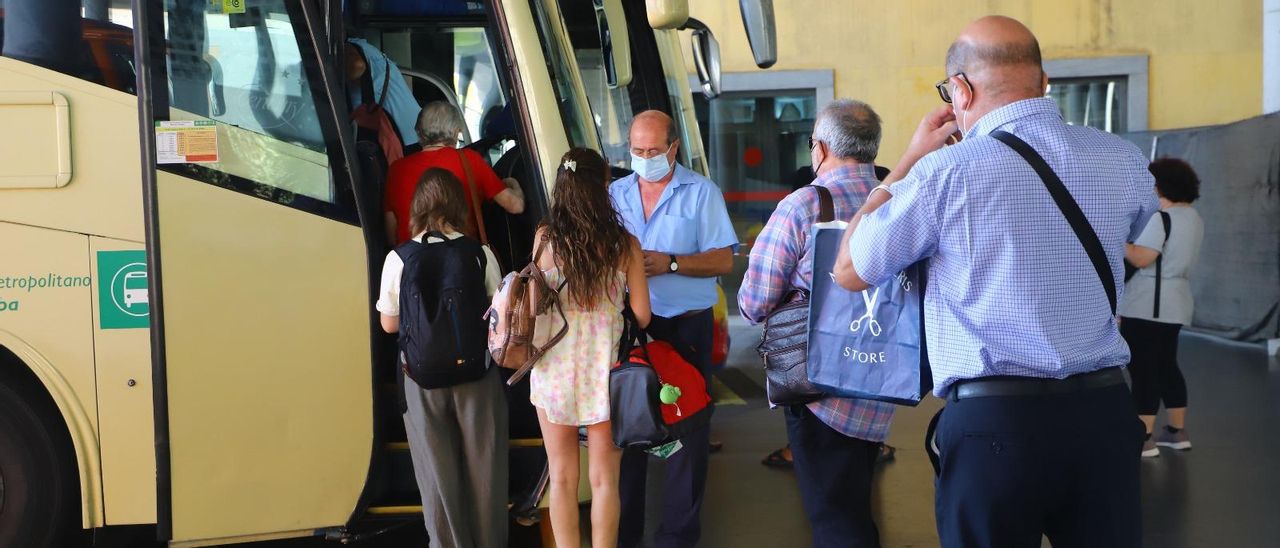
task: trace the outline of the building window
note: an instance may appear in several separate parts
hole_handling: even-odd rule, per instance
[[[1128,79],[1126,75],[1094,78],[1073,78],[1051,79],[1046,96],[1052,98],[1058,105],[1063,117],[1068,124],[1092,127],[1113,133],[1122,133],[1127,131],[1127,97]]]
[[[1044,65],[1050,84],[1046,94],[1056,102],[1065,121],[1070,124],[1092,127],[1114,133],[1145,131],[1147,127],[1147,94],[1148,60],[1147,56],[1129,56],[1080,59],[1061,59],[1045,60]]]

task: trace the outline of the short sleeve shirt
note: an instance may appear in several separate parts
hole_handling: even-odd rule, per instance
[[[892,199],[862,219],[849,243],[854,270],[867,282],[881,284],[920,259],[929,259],[925,312],[927,346],[937,395],[943,396],[954,381],[993,376],[1061,378],[1127,364],[1130,350],[1120,335],[1101,281],[1079,240],[1036,173],[1021,156],[989,134],[1001,128],[1029,143],[1059,176],[1101,241],[1116,288],[1122,288],[1125,243],[1136,237],[1158,206],[1145,156],[1133,144],[1096,129],[1066,124],[1052,99],[1036,98],[1010,103],[976,120],[961,142],[923,157],[902,180],[891,186]]]
[[[395,62],[390,60],[382,51],[360,38],[349,38],[348,42],[358,47],[365,58],[374,93],[380,93],[385,82],[388,77],[386,97],[382,100],[384,108],[389,112],[404,145],[407,146],[417,144],[419,140],[414,128],[421,109],[399,68]],[[351,106],[355,106],[363,102],[361,86],[352,86],[350,93]]]
[[[674,176],[660,198],[649,219],[645,219],[637,175],[633,174],[612,183],[609,190],[613,203],[629,232],[636,236],[644,250],[677,255],[689,255],[730,247],[736,252],[739,243],[720,190],[713,182],[677,163]],[[718,300],[715,278],[702,278],[670,273],[648,278],[652,310],[655,315],[671,318],[688,312],[711,308]]]
[[[1190,271],[1197,260],[1203,236],[1203,221],[1193,207],[1172,207],[1164,210],[1170,217],[1170,232],[1166,243],[1163,222],[1158,214],[1153,216],[1133,244],[1161,252],[1161,262],[1160,315],[1155,315],[1155,288],[1156,266],[1154,262],[1138,271],[1126,285],[1120,308],[1120,316],[1161,322],[1190,325],[1193,314],[1193,301],[1189,278]]]
[[[403,262],[395,251],[390,251],[385,259],[381,277],[379,295],[375,308],[384,315],[398,317],[400,312],[399,307],[399,292],[401,285],[401,277],[404,266]],[[499,269],[496,258],[487,246],[482,248],[485,255],[485,285],[487,294],[491,296],[495,293],[500,282]],[[426,243],[430,244],[443,242],[440,238],[428,237]],[[451,240],[463,236],[455,232],[444,235]],[[423,234],[413,237],[415,241],[422,242]]]
[[[449,170],[463,186],[464,195],[470,200],[474,197],[468,183],[461,159],[465,156],[482,200],[489,201],[507,188],[495,172],[479,154],[469,149],[452,149],[448,147],[417,152],[394,163],[389,169],[384,204],[384,210],[395,215],[397,226],[397,245],[409,239],[410,235],[408,226],[410,207],[418,183],[424,173],[430,168],[443,168]],[[473,208],[468,207],[468,213],[472,228],[481,221],[475,217]],[[468,230],[468,236],[477,237],[473,230]]]

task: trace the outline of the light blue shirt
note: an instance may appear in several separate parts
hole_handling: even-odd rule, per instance
[[[383,84],[390,71],[391,80],[387,86],[386,98],[383,102],[383,107],[390,115],[402,140],[404,146],[416,145],[419,141],[415,128],[421,107],[417,102],[396,63],[392,61],[381,51],[363,39],[351,38],[347,41],[359,47],[366,60],[368,74],[372,80],[375,103],[379,99]],[[362,90],[360,86],[351,86],[349,93],[352,108],[362,103]]]
[[[892,199],[862,220],[850,242],[853,266],[863,280],[877,284],[887,281],[910,264],[924,258],[931,259],[924,305],[927,346],[937,395],[943,396],[954,381],[991,376],[1061,378],[1129,363],[1129,348],[1120,336],[1104,290],[1086,252],[1034,170],[1014,151],[988,134],[999,128],[1020,137],[1045,158],[1079,205],[1105,249],[1118,292],[1123,290],[1124,243],[1135,238],[1158,207],[1146,158],[1133,144],[1096,129],[1066,125],[1052,99],[1038,98],[1014,102],[987,114],[970,129],[961,143],[930,154],[918,162],[903,180],[891,186]]]
[[[638,238],[644,250],[679,255],[689,255],[730,247],[736,252],[739,243],[719,188],[705,177],[677,164],[673,178],[661,196],[649,220],[645,220],[637,175],[633,174],[614,182],[609,188],[610,195],[629,232]],[[718,302],[715,278],[699,278],[672,273],[648,278],[653,314],[671,318],[687,312],[710,308]]]

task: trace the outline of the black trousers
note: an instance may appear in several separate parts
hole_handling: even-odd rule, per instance
[[[1120,384],[1088,391],[1051,395],[984,397],[949,401],[936,420],[933,440],[938,448],[939,474],[936,480],[935,512],[943,548],[1040,547],[1043,533],[1055,548],[1136,548],[1142,546],[1139,479],[1140,453],[1146,428],[1138,419],[1128,387]]]
[[[666,460],[662,520],[653,545],[660,548],[696,546],[701,534],[700,515],[707,475],[710,437],[708,427],[691,433],[681,440],[683,447]],[[699,313],[675,318],[653,317],[647,332],[655,339],[669,342],[710,382],[713,317],[711,309]],[[648,454],[637,450],[625,450],[621,462],[619,491],[621,502],[619,532],[619,547],[641,546],[644,534]]]
[[[871,514],[871,491],[874,468],[881,444],[847,436],[826,425],[804,405],[792,405],[785,409],[788,437],[794,461],[794,469],[801,493],[804,508],[812,529],[812,545],[816,548],[834,547],[875,548],[880,547],[878,531]]]
[[[1188,400],[1186,382],[1177,362],[1178,337],[1182,326],[1178,324],[1165,323],[1133,318],[1122,318],[1121,333],[1129,345],[1131,352],[1130,372],[1134,401],[1139,415],[1156,415],[1163,400],[1165,408],[1185,408]]]

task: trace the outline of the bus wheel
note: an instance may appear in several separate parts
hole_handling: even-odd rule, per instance
[[[79,514],[78,483],[70,454],[59,446],[59,440],[69,444],[61,425],[53,420],[56,415],[52,409],[42,414],[9,385],[0,383],[0,548],[21,547],[47,547],[66,546],[79,526],[75,521]]]

